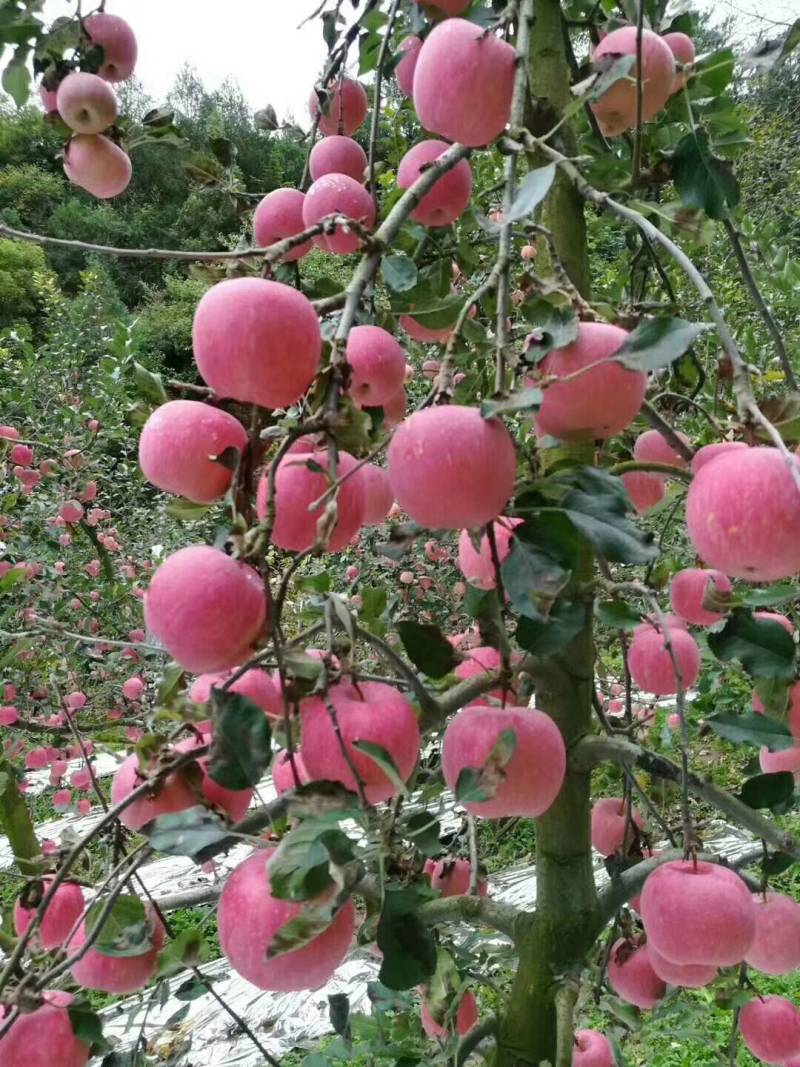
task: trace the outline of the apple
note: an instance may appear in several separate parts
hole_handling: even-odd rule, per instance
[[[368,165],[368,158],[362,146],[352,138],[344,135],[332,135],[319,140],[312,149],[309,158],[309,168],[312,181],[316,181],[323,176],[330,174],[343,174],[359,182],[363,181],[365,170]]]
[[[80,959],[71,966],[70,973],[81,988],[117,994],[130,994],[142,989],[156,973],[159,952],[163,946],[166,938],[166,932],[162,922],[152,907],[148,904],[147,909],[150,926],[150,947],[140,954],[132,956],[112,956],[104,954],[91,946]],[[83,947],[87,938],[86,928],[83,922],[67,947],[69,953],[73,954]]]
[[[624,1000],[642,1009],[651,1009],[666,994],[666,984],[656,973],[650,961],[650,947],[648,943],[638,944],[626,938],[620,938],[613,944],[609,957],[607,970],[609,983],[613,991]]]
[[[253,229],[255,242],[258,247],[267,247],[285,238],[291,237],[303,231],[305,227],[303,220],[303,207],[305,200],[305,194],[299,190],[291,188],[278,188],[267,194],[257,205],[253,219]],[[309,240],[287,252],[281,258],[281,262],[295,262],[310,252],[313,246],[313,240]]]
[[[464,158],[436,181],[429,192],[425,194],[410,214],[411,219],[431,228],[448,226],[461,216],[469,205],[472,191],[472,172],[468,161]],[[451,147],[446,142],[438,140],[425,140],[415,145],[402,157],[397,172],[397,186],[402,189],[410,188],[419,177]]]
[[[220,397],[258,404],[267,408],[284,408],[301,399],[318,371],[322,343],[318,318],[309,300],[295,289],[277,282],[251,277],[222,280],[204,294],[196,310],[193,327],[193,346],[197,367],[206,382]]]
[[[474,995],[470,990],[466,990],[461,997],[456,1015],[454,1020],[449,1020],[450,1026],[437,1023],[431,1014],[427,999],[422,1000],[420,1012],[422,1025],[427,1037],[434,1039],[446,1039],[454,1032],[462,1037],[476,1025],[478,1018],[478,1012],[477,1003]]]
[[[687,568],[675,574],[670,583],[670,600],[673,610],[686,621],[695,625],[710,626],[722,620],[727,614],[723,611],[713,611],[703,606],[706,595],[724,597],[732,592],[732,585],[728,577],[719,570],[711,569]]]
[[[662,109],[672,93],[676,72],[675,59],[669,45],[653,31],[644,28],[642,32],[642,120],[649,123]],[[628,75],[620,78],[591,106],[603,133],[608,136],[617,136],[637,125],[637,69],[635,63]],[[625,55],[637,56],[637,26],[622,26],[607,34],[592,52],[592,63],[597,69]]]
[[[693,40],[682,32],[671,32],[664,35],[662,39],[669,47],[676,61],[684,68],[689,67],[695,62],[695,46]],[[676,70],[672,86],[672,93],[678,92],[686,82],[687,77],[686,70]]]
[[[633,454],[634,459],[641,462],[659,463],[679,467],[685,469],[690,465],[659,431],[655,429],[650,429],[639,435],[634,445]],[[684,433],[678,431],[678,436],[685,445],[690,446],[690,441]],[[660,478],[665,479],[666,475],[655,474]]]
[[[512,438],[498,419],[484,419],[477,408],[450,404],[424,409],[412,414],[395,431],[387,451],[387,467],[390,484],[397,502],[415,522],[433,529],[440,528],[456,529],[480,527],[498,516],[513,494],[516,471],[516,456]]]
[[[407,97],[411,97],[413,92],[413,81],[418,58],[423,42],[419,36],[410,36],[403,39],[398,46],[398,52],[403,53],[403,58],[398,62],[394,72],[398,86],[403,94]]]
[[[380,407],[403,389],[406,365],[405,352],[392,335],[380,327],[372,325],[358,325],[351,328],[347,338],[346,355],[351,372],[349,392],[358,407]]]
[[[664,479],[650,472],[634,471],[629,471],[622,474],[622,481],[636,511],[640,514],[645,514],[659,503],[664,498],[666,491]]]
[[[800,1054],[800,1012],[789,999],[779,996],[756,996],[741,1008],[739,1019],[740,1030],[744,1043],[754,1056],[768,1064],[785,1065],[786,1061]]]
[[[748,965],[764,973],[772,975],[786,975],[800,967],[800,905],[788,896],[774,892],[766,892],[752,897],[755,914],[755,935],[745,955]]]
[[[452,326],[439,328],[427,327],[409,315],[400,315],[399,324],[412,340],[422,343],[446,343],[452,332]]]
[[[486,145],[500,135],[509,121],[516,65],[515,50],[511,45],[476,24],[460,18],[452,18],[438,24],[426,38],[418,55],[413,84],[413,102],[420,121],[425,129],[446,139],[472,147]]]
[[[72,995],[60,990],[46,992],[42,994],[43,1003],[33,1011],[18,1015],[5,1035],[0,1038],[0,1063],[5,1067],[86,1067],[89,1060],[89,1046],[75,1035],[69,1015],[69,1005],[75,1000]],[[4,1009],[0,1008],[0,1022],[3,1018]]]
[[[131,161],[127,154],[112,141],[103,135],[76,134],[69,140],[64,153],[64,171],[70,181],[100,199],[109,199],[121,194],[130,183],[132,172]]]
[[[691,462],[691,469],[693,474],[697,474],[706,464],[727,453],[748,448],[744,442],[732,441],[728,442],[726,441],[703,446],[696,451]]]
[[[232,470],[217,459],[230,448],[241,454],[248,445],[247,431],[235,417],[220,409],[194,400],[173,400],[159,406],[149,417],[142,430],[139,442],[139,463],[145,477],[150,483],[167,492],[173,493],[197,503],[209,503],[218,499],[226,493],[232,481]]]
[[[75,71],[67,75],[59,85],[56,97],[56,107],[62,119],[71,129],[80,134],[99,134],[115,123],[118,115],[117,101],[113,91],[105,80],[94,74]]]
[[[329,926],[304,946],[269,959],[267,953],[274,936],[281,928],[318,902],[297,903],[272,897],[270,890],[269,866],[276,850],[266,847],[255,852],[236,867],[223,887],[218,908],[218,926],[220,945],[232,968],[250,983],[260,989],[281,992],[289,992],[319,988],[330,979],[347,954],[354,933],[355,913],[352,901],[348,899],[337,912]]]
[[[192,545],[179,550],[166,558],[154,573],[145,597],[144,612],[147,627],[179,664],[187,670],[199,673],[225,670],[242,661],[263,630],[267,617],[263,581],[256,570],[207,545]]]
[[[306,194],[303,206],[303,222],[305,227],[313,226],[330,215],[343,215],[370,230],[375,222],[375,204],[373,198],[362,184],[345,174],[327,173],[313,183]],[[314,243],[323,250],[340,255],[356,252],[361,247],[361,238],[342,224],[338,224],[330,234],[323,234],[314,238]]]
[[[354,746],[355,741],[367,741],[380,746],[389,753],[402,780],[406,781],[413,771],[419,755],[420,739],[419,727],[412,706],[400,692],[387,684],[378,682],[360,682],[356,685],[340,682],[328,689],[328,700],[336,712],[339,732],[350,761],[345,759],[325,701],[316,695],[301,701],[301,747],[304,766],[311,780],[329,780],[342,782],[351,791],[356,791],[356,781],[349,765],[351,762],[363,785],[366,798],[372,805],[389,799],[397,793],[395,784],[374,759]]]
[[[135,36],[129,24],[119,16],[102,12],[98,12],[83,18],[83,26],[86,31],[90,46],[100,46],[103,50],[103,61],[98,72],[101,78],[110,82],[121,82],[131,77],[137,61],[138,49]]]
[[[239,694],[258,706],[270,717],[279,718],[283,715],[283,702],[277,686],[266,670],[258,668],[251,668],[238,677],[228,688],[228,692]],[[210,701],[212,687],[221,687],[229,676],[230,672],[201,674],[193,682],[187,691],[188,698],[195,703],[204,704]]]
[[[640,912],[648,940],[661,956],[672,963],[729,966],[741,963],[754,939],[756,922],[750,893],[742,879],[732,870],[703,861],[687,861],[671,861],[659,867],[648,876],[642,892]]]
[[[443,896],[468,895],[472,869],[470,860],[450,857],[445,857],[439,860],[427,859],[422,872],[428,876],[432,888],[439,891]],[[477,887],[478,896],[488,896],[488,888],[485,878],[479,877]]]
[[[597,1031],[589,1029],[582,1029],[575,1033],[572,1061],[572,1067],[614,1067],[614,1057],[611,1045],[605,1036]]]
[[[462,530],[458,543],[458,568],[470,584],[481,589],[493,589],[496,584],[494,564],[488,535],[484,533],[479,542],[479,550],[475,549],[469,530]],[[502,516],[492,523],[494,533],[498,560],[501,565],[510,553],[514,527],[522,523],[522,519]]]
[[[518,707],[497,707],[477,703],[460,710],[448,723],[442,743],[442,769],[447,786],[455,792],[460,773],[466,768],[473,768],[480,772],[504,731],[512,730],[515,735],[515,745],[509,761],[496,772],[498,780],[491,799],[467,802],[463,805],[471,814],[486,818],[500,818],[508,816],[537,817],[550,807],[561,789],[566,769],[566,753],[563,739],[557,726],[549,716],[538,710]]]
[[[700,652],[696,641],[685,629],[668,624],[670,649],[663,633],[648,621],[636,628],[628,652],[628,665],[633,682],[646,692],[658,695],[672,695],[678,692],[678,671],[680,675],[681,686],[684,691],[692,686],[698,677],[700,668]]]
[[[591,815],[591,832],[592,846],[603,856],[610,857],[616,854],[622,847],[625,840],[628,822],[625,804],[623,798],[600,798],[593,804]],[[634,806],[631,811],[631,821],[640,830],[645,829],[645,822],[639,811]],[[633,843],[635,835],[629,836],[629,844]]]
[[[362,124],[367,114],[368,104],[365,90],[358,82],[346,77],[335,81],[328,86],[329,98],[324,114],[320,114],[320,103],[316,90],[312,91],[309,101],[309,110],[312,121],[320,115],[318,129],[325,136],[344,134],[351,137]]]
[[[76,922],[82,917],[85,903],[83,891],[77,883],[65,881],[58,886],[33,936],[33,944],[49,952],[63,945]],[[38,906],[25,907],[21,897],[15,901],[13,912],[14,929],[18,937],[23,936],[32,922]],[[40,900],[51,884],[53,878],[47,877],[41,880]]]
[[[393,496],[386,471],[373,463],[367,463],[362,467],[361,478],[364,487],[365,503],[363,523],[368,526],[380,525],[385,521],[393,502]]]
[[[712,964],[677,964],[666,959],[657,952],[653,945],[649,943],[649,959],[655,973],[664,981],[671,986],[688,988],[701,988],[713,982],[717,976],[717,967]]]

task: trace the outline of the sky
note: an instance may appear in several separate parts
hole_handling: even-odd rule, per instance
[[[281,120],[291,114],[305,126],[308,96],[327,54],[318,18],[298,30],[297,25],[319,5],[316,0],[191,0],[108,0],[106,10],[127,19],[140,42],[136,76],[157,105],[163,101],[180,69],[187,62],[196,68],[207,88],[214,90],[228,77],[236,81],[255,111],[271,102]],[[75,12],[75,4],[66,0],[47,0],[43,11],[47,20]]]
[[[237,82],[254,111],[271,102],[281,120],[292,116],[302,125],[306,126],[308,94],[322,67],[326,53],[319,18],[298,30],[298,24],[319,6],[319,0],[183,0],[108,0],[107,10],[128,19],[136,33],[141,47],[136,75],[156,105],[163,102],[179,70],[187,62],[196,68],[207,88],[214,90],[228,77]],[[714,0],[705,4],[715,22],[732,14],[737,46],[760,35],[775,36],[785,30],[783,25],[800,17],[800,0]],[[74,12],[74,0],[46,0],[44,11],[48,19]],[[350,14],[350,3],[343,7]]]

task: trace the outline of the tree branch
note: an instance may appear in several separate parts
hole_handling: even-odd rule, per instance
[[[498,1027],[498,1018],[494,1015],[490,1015],[471,1029],[460,1041],[455,1054],[455,1067],[463,1067],[470,1055],[484,1039],[495,1034]]]
[[[511,905],[485,897],[465,895],[455,895],[433,900],[421,905],[415,914],[423,924],[432,926],[443,923],[460,922],[475,926],[488,926],[504,934],[513,940],[517,937],[517,927],[520,920],[529,918],[529,914]]]

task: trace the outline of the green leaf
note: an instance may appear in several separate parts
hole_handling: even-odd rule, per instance
[[[642,622],[642,614],[623,601],[617,600],[595,601],[594,610],[595,617],[599,623],[613,629],[632,630]]]
[[[762,868],[766,877],[773,877],[778,875],[789,869],[795,865],[796,861],[794,857],[787,853],[778,851],[769,854],[762,862]]]
[[[563,567],[550,553],[539,547],[514,538],[510,552],[500,568],[504,587],[515,609],[522,615],[534,620],[541,620],[547,613],[551,604],[570,579],[572,573]]]
[[[762,703],[766,714],[781,721],[785,720],[788,705],[789,693],[789,687],[787,682],[771,678],[757,679],[754,687],[755,691]]]
[[[709,718],[706,723],[714,733],[733,743],[754,745],[759,747],[765,746],[772,751],[780,751],[793,747],[795,740],[785,725],[766,716],[753,713],[738,715],[720,713]]]
[[[341,1036],[349,1039],[350,1031],[350,1004],[348,995],[344,993],[328,994],[329,1008],[329,1016],[331,1025],[334,1031]]]
[[[610,65],[601,70],[593,82],[589,94],[589,101],[597,101],[618,81],[623,79],[630,80],[632,68],[636,65],[636,55],[623,55],[615,57]],[[611,56],[605,56],[602,61],[607,62]]]
[[[714,156],[710,149],[707,130],[699,129],[686,135],[678,144],[673,155],[672,166],[674,183],[684,207],[694,210],[702,210],[711,219],[721,219],[740,202],[740,189],[730,163]]]
[[[800,591],[796,585],[788,583],[781,583],[762,588],[747,589],[740,597],[743,604],[748,607],[755,608],[765,608],[775,606],[785,602],[797,599],[800,595]]]
[[[631,505],[621,480],[599,468],[584,467],[576,475],[574,488],[565,497],[563,503],[565,513],[576,528],[605,560],[622,563],[646,563],[657,557],[659,551],[650,534],[644,532],[626,516]]]
[[[759,402],[762,413],[780,433],[785,443],[797,443],[800,439],[800,394],[793,392],[768,397]],[[771,442],[771,438],[765,429],[760,426],[754,427],[756,436],[761,440]]]
[[[411,290],[417,283],[418,273],[416,263],[407,256],[397,255],[392,255],[383,258],[381,269],[383,280],[387,287],[394,292],[402,293]]]
[[[19,109],[26,103],[30,92],[31,76],[28,64],[28,59],[31,49],[27,44],[19,44],[15,50],[12,58],[8,63],[3,71],[2,78],[2,87],[13,99]]]
[[[152,947],[151,935],[153,931],[143,902],[137,896],[122,894],[116,900],[109,915],[103,920],[103,924],[93,948],[105,956],[127,958],[140,955]],[[99,922],[106,903],[101,897],[90,906],[86,916],[86,931],[91,934]]]
[[[194,522],[203,519],[210,511],[213,505],[195,503],[182,498],[178,498],[168,502],[165,507],[165,513],[172,518],[180,522]]]
[[[741,66],[746,69],[756,69],[763,73],[768,71],[782,64],[791,53],[800,43],[800,19],[796,19],[785,34],[775,37],[761,40],[740,59]]]
[[[187,927],[170,940],[158,956],[157,977],[162,978],[172,977],[190,966],[195,966],[208,960],[210,955],[209,947],[199,930],[194,927]]]
[[[206,807],[198,805],[180,812],[161,815],[141,830],[148,837],[150,844],[154,849],[167,855],[194,857],[205,849],[226,839],[230,832],[220,817]]]
[[[385,888],[383,905],[377,927],[376,941],[383,954],[379,978],[384,985],[393,990],[409,989],[427,980],[434,972],[437,960],[436,945],[432,931],[421,923],[416,914],[421,904],[435,897],[433,891],[421,886],[401,887],[390,883]]]
[[[513,223],[531,215],[548,194],[556,174],[556,165],[551,163],[529,171],[519,184],[513,204],[509,210],[504,216],[504,222]]]
[[[328,903],[308,904],[293,918],[281,926],[272,937],[267,947],[266,958],[270,960],[286,953],[302,948],[321,935],[330,925],[334,916],[332,904]]]
[[[513,756],[516,746],[516,733],[513,727],[500,732],[495,743],[487,756],[482,768],[463,767],[458,776],[454,793],[456,801],[460,803],[478,803],[493,799],[496,790],[505,778],[505,768]]]
[[[795,678],[795,646],[792,638],[783,627],[773,621],[756,619],[748,609],[733,609],[721,631],[707,634],[708,645],[715,656],[722,661],[739,660],[745,670],[754,678],[769,678],[790,682]]]
[[[75,1036],[88,1047],[92,1056],[101,1055],[111,1050],[112,1046],[104,1037],[102,1019],[87,1002],[73,1001],[67,1008],[70,1025]]]
[[[404,821],[402,833],[421,852],[427,857],[436,857],[442,853],[442,845],[440,838],[441,826],[439,820],[433,817],[426,811],[416,811]]]
[[[693,323],[677,318],[663,316],[646,320],[637,326],[620,347],[610,358],[630,370],[645,372],[657,370],[668,366],[683,355],[708,328],[705,324]]]
[[[465,297],[460,294],[453,294],[444,298],[436,300],[426,307],[415,307],[413,311],[413,317],[420,325],[432,329],[441,329],[453,325],[465,301]]]
[[[503,413],[508,414],[524,411],[539,410],[543,397],[542,389],[537,388],[529,388],[505,397],[487,399],[482,401],[480,407],[481,415],[486,419]]]
[[[404,619],[395,625],[407,654],[414,665],[430,678],[440,678],[451,672],[460,661],[460,657],[438,628],[432,624],[423,624]]]
[[[540,296],[534,294],[526,298],[520,309],[522,316],[532,326],[532,331],[526,339],[523,362],[530,365],[534,365],[542,360],[550,351],[566,346],[576,339],[578,328],[578,317],[573,308],[557,306]]]
[[[26,579],[26,574],[24,569],[15,567],[5,573],[0,580],[0,596],[12,590],[14,586]]]
[[[373,761],[390,780],[398,793],[407,796],[409,792],[391,755],[383,746],[364,740],[355,740],[351,743],[353,748],[361,752]]]
[[[168,705],[178,694],[182,689],[185,678],[185,673],[182,667],[174,663],[170,663],[164,670],[161,677],[157,693],[157,703],[160,705]]]
[[[326,593],[330,590],[331,584],[331,577],[325,570],[317,573],[298,577],[295,583],[296,588],[304,592],[314,592],[322,594]]]
[[[211,746],[208,758],[208,773],[211,779],[219,785],[229,790],[244,790],[257,785],[271,761],[271,731],[268,718],[262,709],[240,694],[212,686],[211,694],[212,722],[213,726]]]
[[[143,398],[155,404],[159,405],[168,401],[168,397],[160,374],[150,371],[138,362],[133,362],[133,376],[135,389]]]
[[[582,601],[558,600],[546,618],[534,619],[523,617],[519,620],[515,636],[517,642],[521,647],[538,655],[549,655],[562,648],[577,636],[586,624],[587,614],[587,605]]]
[[[771,809],[784,804],[794,796],[794,776],[790,771],[776,773],[754,775],[745,781],[739,794],[739,798],[750,807],[756,809]]]
[[[324,817],[307,819],[284,837],[270,863],[270,887],[273,896],[297,902],[316,898],[334,882],[331,866],[342,867],[356,859],[353,844],[344,832]]]

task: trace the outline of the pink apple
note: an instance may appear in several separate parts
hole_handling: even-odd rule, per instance
[[[572,1067],[614,1067],[614,1057],[611,1045],[605,1036],[597,1031],[588,1029],[576,1031],[572,1057]]]
[[[78,134],[99,134],[115,123],[118,113],[117,101],[113,91],[105,80],[95,74],[80,72],[74,72],[67,75],[59,85],[57,93],[57,109],[64,122]]]
[[[363,523],[368,526],[380,525],[385,521],[393,502],[393,496],[386,471],[372,462],[364,465],[361,471],[361,479],[364,487],[365,503]]]
[[[100,199],[109,199],[121,194],[129,185],[132,173],[131,161],[127,154],[111,140],[102,134],[77,134],[70,139],[64,153],[64,171],[70,181]]]
[[[695,61],[695,46],[693,40],[682,32],[672,32],[664,35],[662,39],[669,47],[676,61],[681,64],[683,68],[690,67]],[[672,93],[679,91],[685,83],[687,78],[686,70],[676,70],[672,86]]]
[[[5,1035],[0,1038],[0,1061],[4,1067],[86,1067],[89,1060],[89,1046],[75,1035],[68,1009],[75,997],[61,990],[43,993],[44,1003],[34,1011],[18,1015]],[[5,1014],[0,1008],[0,1022]]]
[[[368,104],[365,90],[358,82],[346,77],[335,81],[328,87],[329,97],[324,113],[320,115],[318,127],[323,136],[342,135],[352,136],[362,124],[367,114]],[[310,115],[313,121],[320,112],[319,98],[316,91],[312,91],[309,101]]]
[[[502,423],[495,419],[484,419],[477,408],[454,405],[444,405],[415,412],[398,427],[389,445],[387,459],[389,480],[396,500],[414,521],[426,527],[455,529],[480,527],[498,516],[513,494],[516,471],[516,457],[513,441]]]
[[[138,51],[135,35],[127,22],[118,16],[105,13],[95,13],[84,19],[83,24],[88,34],[90,46],[99,45],[103,50],[103,62],[98,73],[105,80],[111,82],[120,82],[130,78],[136,65]]]
[[[200,799],[187,777],[181,771],[170,775],[151,793],[146,793],[123,810],[120,814],[120,822],[130,830],[136,831],[159,816],[185,810],[200,803]],[[112,783],[112,804],[117,805],[145,781],[139,770],[139,757],[133,753],[120,766],[114,775]]]
[[[367,800],[373,804],[387,800],[396,794],[396,787],[375,760],[352,745],[357,741],[366,741],[379,745],[390,754],[403,782],[411,776],[419,756],[420,734],[413,708],[402,694],[387,684],[376,682],[360,682],[358,687],[345,683],[339,683],[329,689],[328,698],[336,712],[340,733],[352,764],[362,782]],[[356,791],[356,781],[343,755],[325,701],[319,697],[308,697],[301,704],[301,747],[304,765],[311,780],[330,780],[342,782],[349,790]]]
[[[315,468],[329,469],[329,458],[327,452],[289,453],[280,461],[275,478],[275,521],[270,540],[282,549],[298,552],[310,548],[317,538],[317,524],[324,512],[325,504],[319,504],[311,512],[308,507],[325,494],[330,485],[327,473],[321,473]],[[338,490],[337,503],[337,520],[327,544],[327,552],[339,552],[358,531],[363,523],[365,507],[365,491],[360,470],[343,481]],[[257,494],[257,507],[259,518],[263,521],[266,516],[269,485],[266,473],[259,482]],[[357,467],[357,461],[348,453],[343,451],[338,454],[337,477],[342,478]]]
[[[303,206],[306,194],[294,188],[280,188],[268,193],[259,203],[253,216],[253,227],[255,242],[258,247],[266,247],[299,233],[306,228],[303,221]],[[281,262],[295,262],[311,251],[314,242],[310,239],[281,256]]]
[[[647,382],[646,374],[629,370],[615,362],[605,362],[568,381],[556,381],[545,388],[542,404],[536,419],[536,432],[569,441],[603,439],[618,434],[634,420],[644,398]],[[543,374],[563,378],[609,357],[617,351],[629,336],[625,330],[607,323],[597,322],[581,322],[575,341],[548,354],[538,366]]]
[[[673,861],[659,867],[648,876],[642,892],[640,912],[648,939],[659,954],[669,961],[681,964],[706,964],[718,966],[731,966],[741,962],[753,941],[755,933],[755,916],[749,889],[733,870],[703,861]]]
[[[82,988],[117,994],[128,994],[136,992],[145,986],[156,973],[158,956],[166,938],[166,933],[162,922],[149,905],[147,909],[151,926],[150,947],[140,954],[132,956],[107,956],[92,946],[71,968],[70,972],[73,978]],[[86,924],[82,924],[67,946],[68,951],[74,952],[82,947],[86,940]]]
[[[65,881],[58,886],[33,936],[33,943],[47,951],[51,951],[63,945],[72,929],[83,913],[85,902],[82,888],[76,883]],[[36,913],[38,905],[28,908],[19,899],[14,903],[13,920],[16,934],[21,937],[31,924]],[[52,878],[43,878],[42,883],[42,897],[52,882]]]
[[[194,400],[173,400],[159,406],[149,417],[142,430],[139,442],[139,462],[145,478],[160,489],[179,495],[198,503],[209,503],[224,495],[231,483],[232,469],[216,460],[230,448],[241,454],[247,446],[247,432],[235,417],[220,409]]]
[[[422,343],[445,343],[449,338],[452,332],[452,326],[439,328],[427,327],[409,315],[400,315],[399,324],[412,340]]]
[[[380,407],[403,389],[406,363],[403,349],[390,333],[380,327],[372,325],[357,325],[350,330],[347,341],[346,354],[351,373],[349,392],[358,407]]]
[[[630,471],[622,474],[622,481],[636,511],[640,514],[645,514],[662,501],[666,493],[665,480],[652,472]]]
[[[678,692],[678,671],[680,675],[681,687],[685,690],[691,687],[698,677],[700,666],[700,652],[696,641],[686,630],[673,626],[668,626],[670,649],[668,649],[664,633],[649,623],[645,623],[636,628],[628,653],[628,664],[633,682],[646,692],[658,695],[672,695]]]
[[[762,746],[759,751],[759,763],[761,771],[766,774],[771,774],[787,772],[800,775],[800,744],[795,743],[792,747],[774,752],[770,751],[766,746]]]
[[[755,935],[744,959],[752,968],[771,975],[786,975],[800,967],[800,904],[782,893],[768,892],[752,897],[755,914]]]
[[[785,1065],[786,1061],[800,1054],[800,1012],[789,999],[779,996],[756,996],[741,1008],[739,1019],[740,1031],[746,1047],[765,1064]]]
[[[297,784],[287,750],[281,750],[275,757],[272,763],[271,770],[272,778],[276,791],[279,795],[289,790],[295,789]],[[300,786],[310,780],[299,752],[295,752],[293,756],[294,763]]]
[[[254,569],[209,546],[193,545],[179,550],[168,557],[155,571],[146,595],[144,610],[147,627],[184,669],[196,672],[207,672],[227,669],[242,661],[264,627],[267,613],[262,579]]]
[[[333,135],[324,138],[317,142],[312,149],[309,158],[309,169],[313,182],[328,174],[343,174],[360,183],[364,181],[365,171],[368,165],[368,158],[362,146],[352,138],[344,135]]]
[[[800,570],[800,538],[796,535],[800,521],[800,493],[781,454],[772,447],[757,447],[723,454],[701,468],[692,481],[686,500],[686,522],[689,535],[696,551],[705,563],[726,573],[753,582],[769,582],[792,576]]]
[[[275,898],[270,894],[269,867],[275,849],[261,849],[239,864],[225,883],[219,902],[218,915],[219,938],[222,951],[235,971],[259,989],[286,992],[318,988],[328,981],[345,958],[354,933],[355,915],[352,901],[348,899],[325,930],[302,947],[271,959],[266,954],[276,933],[315,902],[301,904]]]
[[[429,878],[432,888],[439,891],[443,896],[464,895],[469,892],[472,868],[469,860],[449,857],[437,860],[427,859],[422,870]],[[485,897],[488,893],[488,888],[485,878],[479,878],[477,887],[478,895]]]
[[[462,530],[458,543],[458,568],[467,580],[474,586],[481,589],[493,589],[496,583],[494,563],[487,533],[481,536],[479,550],[475,549],[469,530]],[[523,519],[501,516],[493,525],[498,560],[502,564],[511,552],[511,541],[514,527],[522,523]]]
[[[324,175],[313,183],[306,194],[303,206],[303,221],[305,228],[314,225],[331,215],[342,215],[370,230],[375,222],[375,204],[373,198],[362,184],[346,174],[329,174]],[[339,223],[331,234],[323,234],[314,238],[314,243],[323,250],[340,255],[356,252],[361,247],[361,237]]]
[[[677,964],[666,959],[657,952],[653,945],[649,943],[649,960],[657,976],[671,986],[689,988],[701,988],[713,982],[717,976],[717,967],[712,964]]]
[[[602,856],[609,857],[617,853],[622,847],[628,831],[628,818],[624,801],[620,798],[601,798],[593,804],[591,816],[591,833],[592,845]],[[631,812],[631,819],[635,827],[641,830],[645,828],[645,822],[639,811],[634,807]],[[628,840],[629,846],[635,839],[635,834],[631,831]]]
[[[448,140],[475,147],[487,144],[500,135],[509,121],[516,64],[513,46],[481,27],[464,19],[452,18],[437,25],[425,40],[418,55],[413,84],[413,102],[421,123],[425,129]]]
[[[609,983],[613,991],[624,1000],[642,1009],[651,1009],[666,994],[666,984],[655,972],[650,960],[650,947],[648,943],[638,945],[632,941],[620,937],[613,946],[609,957],[607,970]]]
[[[688,467],[688,461],[681,456],[658,430],[650,429],[639,435],[634,445],[633,454],[634,459],[641,462],[659,463],[684,468]],[[683,432],[678,432],[678,436],[687,446],[691,445],[688,438]],[[667,477],[662,475],[656,475],[660,477]]]
[[[696,451],[691,462],[691,470],[693,474],[696,474],[708,463],[715,460],[721,456],[731,452],[748,448],[744,442],[734,441],[727,441],[703,446]]]
[[[515,707],[498,708],[483,704],[473,704],[457,713],[446,727],[442,745],[442,770],[448,787],[454,792],[461,772],[465,768],[483,769],[487,759],[504,731],[514,730],[515,744],[511,757],[498,774],[498,781],[491,799],[464,803],[465,808],[472,814],[487,818],[499,818],[509,816],[537,817],[550,807],[558,794],[564,779],[566,764],[565,746],[560,731],[551,718],[539,710]]]
[[[283,713],[283,704],[279,690],[267,671],[259,668],[251,668],[245,672],[228,687],[228,691],[245,697],[262,709],[269,716],[279,718]],[[230,673],[200,674],[189,688],[187,695],[190,700],[199,704],[204,704],[210,701],[212,687],[221,687]]]
[[[471,0],[415,0],[423,7],[448,16],[454,16],[459,15],[467,9],[470,5]]]
[[[437,180],[429,192],[425,194],[410,214],[411,219],[429,227],[447,227],[461,216],[469,205],[472,191],[472,172],[468,161],[464,159]],[[449,149],[449,144],[439,140],[425,140],[415,145],[402,157],[397,172],[397,186],[402,189],[407,189],[415,183],[417,179]]]
[[[464,660],[455,667],[454,673],[459,679],[463,680],[483,674],[498,672],[502,665],[502,659],[498,650],[490,646],[477,646],[466,651]],[[505,695],[501,686],[488,692],[488,696],[501,701]],[[513,695],[513,690],[505,692],[506,698]]]
[[[720,621],[725,617],[725,612],[708,610],[704,605],[704,599],[708,596],[723,597],[732,592],[732,585],[728,577],[719,570],[694,568],[687,568],[674,575],[670,583],[670,600],[673,610],[686,621],[695,625],[708,626]]]
[[[461,1036],[469,1032],[475,1025],[478,1019],[478,1012],[477,1003],[474,995],[470,990],[466,990],[461,997],[455,1019],[450,1021],[450,1025],[443,1025],[436,1022],[431,1014],[427,1000],[423,999],[420,1010],[422,1027],[429,1038],[447,1039],[454,1032]]]
[[[669,45],[653,31],[645,28],[642,34],[642,77],[643,121],[649,122],[662,110],[672,92],[676,71],[675,60]],[[603,132],[608,136],[617,136],[637,125],[637,76],[635,64],[628,76],[619,79],[591,106]],[[637,56],[637,27],[623,26],[609,33],[595,48],[592,54],[592,62],[598,68],[626,55]]]
[[[257,404],[267,408],[284,408],[299,400],[309,387],[318,370],[322,343],[318,318],[309,300],[297,290],[277,282],[249,277],[224,280],[205,293],[196,310],[193,328],[194,354],[198,369],[208,385],[221,397]]]
[[[408,97],[412,97],[414,76],[418,58],[423,43],[420,37],[410,36],[403,39],[398,46],[398,52],[403,52],[403,57],[396,66],[394,72],[398,86],[403,94]]]
[[[38,94],[43,107],[46,114],[51,115],[57,112],[57,90],[48,89],[42,82],[38,87]]]

